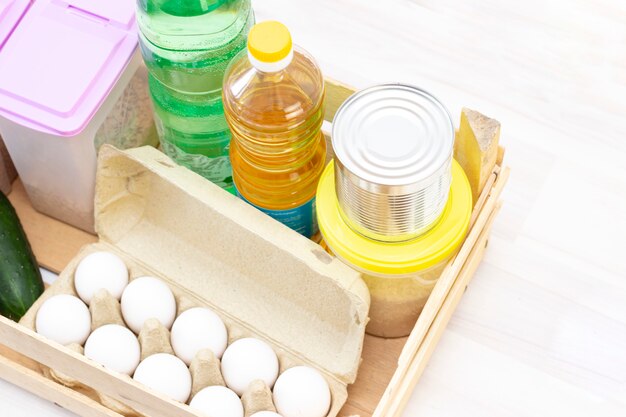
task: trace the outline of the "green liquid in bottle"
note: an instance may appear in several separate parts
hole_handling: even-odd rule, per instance
[[[231,59],[246,47],[247,33],[255,21],[249,0],[197,0],[193,1],[177,0],[162,1],[138,0],[138,19],[141,51],[150,74],[150,89],[154,105],[157,128],[164,152],[178,163],[189,168],[227,190],[233,193],[232,170],[229,158],[230,131],[224,117],[221,93],[224,72]]]

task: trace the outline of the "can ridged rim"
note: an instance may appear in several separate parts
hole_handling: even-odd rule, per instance
[[[368,238],[385,242],[398,242],[411,240],[430,230],[440,218],[446,204],[451,183],[451,165],[446,165],[441,175],[437,176],[429,186],[409,194],[382,194],[349,185],[352,175],[348,172],[342,172],[343,167],[336,160],[335,173],[335,187],[337,194],[340,211],[345,222],[355,231]]]

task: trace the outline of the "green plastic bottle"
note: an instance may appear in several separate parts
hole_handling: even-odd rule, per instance
[[[246,48],[247,35],[254,22],[254,14],[249,0],[138,0],[137,22],[140,30],[139,37],[142,54],[149,71],[149,84],[155,112],[155,119],[163,151],[178,163],[194,171],[234,194],[231,165],[229,158],[230,131],[225,120],[221,96],[222,82],[227,65],[236,54]]]

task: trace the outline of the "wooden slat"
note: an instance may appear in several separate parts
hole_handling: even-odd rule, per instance
[[[409,398],[424,370],[437,344],[446,328],[449,321],[477,268],[482,260],[488,240],[491,226],[501,206],[501,202],[498,202],[483,229],[468,259],[451,289],[424,339],[411,362],[406,365],[407,369],[404,378],[394,391],[387,408],[383,414],[374,413],[374,417],[400,417]]]
[[[392,405],[397,392],[402,385],[418,352],[421,345],[425,339],[428,332],[435,320],[453,286],[474,249],[483,229],[491,217],[496,207],[498,200],[509,174],[509,169],[505,168],[501,173],[492,189],[490,195],[455,259],[448,265],[437,282],[423,309],[413,330],[409,336],[398,361],[397,368],[374,413],[374,417],[387,417],[388,410]]]
[[[188,406],[169,399],[123,375],[108,370],[95,364],[82,355],[55,343],[40,335],[0,315],[0,343],[27,356],[40,363],[67,375],[94,389],[99,392],[127,405],[142,414],[152,417],[199,417]],[[85,413],[85,417],[93,414]]]
[[[490,196],[483,207],[475,223],[454,260],[448,265],[437,282],[419,318],[415,328],[410,335],[401,355],[399,361],[399,366],[411,360],[417,350],[417,347],[427,331],[440,308],[445,298],[445,294],[449,293],[451,287],[458,276],[463,266],[475,244],[481,232],[491,215],[495,207],[508,178],[510,170],[506,167],[500,175],[494,187],[489,192]]]
[[[478,199],[475,203],[473,209],[470,220],[470,224],[469,228],[471,229],[475,223],[483,208],[490,194],[494,184],[500,172],[500,166],[495,166],[494,170],[488,179],[482,192]]]
[[[356,383],[349,386],[349,396],[348,401],[340,411],[339,416],[349,416],[358,415],[362,417],[371,416],[395,369],[397,359],[407,338],[385,339],[373,336],[366,335],[364,343],[363,360]],[[89,408],[80,408],[84,405],[102,407],[98,402],[81,393],[65,387],[44,377],[39,370],[39,364],[26,356],[19,354],[0,345],[0,357],[3,363],[0,367],[0,378],[4,379],[50,401],[54,402],[80,415],[87,417],[101,417],[101,414],[92,413]],[[81,403],[77,405],[71,405],[75,397]],[[45,395],[38,389],[43,385],[46,391]],[[110,416],[121,417],[117,413],[110,411]],[[60,400],[66,397],[71,397],[64,400]],[[16,376],[15,373],[24,375]],[[42,378],[46,381],[40,382]]]
[[[0,355],[0,374],[2,378],[42,398],[55,403],[64,408],[77,414],[85,416],[102,417],[123,417],[120,415],[105,407],[98,402],[77,391],[63,386],[45,377],[40,373],[17,362]]]

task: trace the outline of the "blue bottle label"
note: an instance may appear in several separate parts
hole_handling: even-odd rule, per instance
[[[304,236],[310,238],[317,234],[319,229],[318,228],[316,212],[316,202],[314,197],[303,205],[287,210],[272,210],[263,208],[251,203],[242,196],[237,189],[237,194],[240,198],[259,210],[292,229]]]

